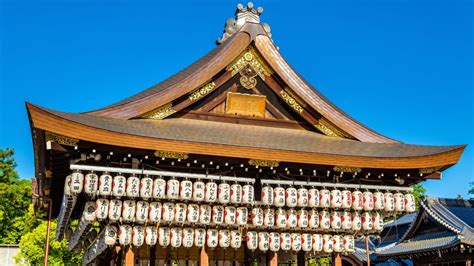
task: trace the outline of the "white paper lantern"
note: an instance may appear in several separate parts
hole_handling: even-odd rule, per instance
[[[333,244],[333,239],[332,235],[329,235],[325,234],[324,236],[323,234],[323,251],[326,253],[331,253],[333,252],[334,242]]]
[[[206,239],[207,245],[209,248],[213,248],[217,247],[218,243],[218,230],[214,229],[209,229],[207,230]]]
[[[317,210],[315,209],[311,209],[308,213],[308,226],[313,229],[319,227],[319,215]]]
[[[248,220],[248,209],[245,207],[238,207],[236,211],[236,219],[237,225],[246,225]]]
[[[165,247],[169,246],[170,244],[170,236],[171,232],[170,228],[166,227],[159,227],[158,232],[158,242],[160,246]]]
[[[288,223],[287,222],[287,216],[286,211],[281,208],[280,208],[276,210],[276,224],[278,228],[286,228]]]
[[[109,174],[105,173],[99,177],[98,191],[99,189],[99,195],[106,196],[111,195],[112,191],[112,178]]]
[[[136,210],[135,221],[138,223],[144,223],[148,221],[149,207],[149,203],[145,201],[138,201],[136,205]]]
[[[153,223],[157,223],[160,222],[162,213],[162,206],[161,202],[152,202],[150,203],[149,216],[149,221]]]
[[[224,221],[224,207],[219,205],[217,205],[212,207],[212,222],[215,224],[222,224]]]
[[[292,244],[292,238],[290,233],[289,233],[284,232],[280,233],[280,246],[281,250],[286,251],[287,251],[291,250]]]
[[[282,187],[277,187],[273,189],[273,201],[275,206],[277,207],[281,207],[285,206],[285,192],[286,192],[284,188]]]
[[[334,235],[333,237],[333,241],[334,243],[333,248],[334,252],[335,252],[339,253],[344,251],[344,247],[343,238],[341,235]]]
[[[363,206],[365,211],[372,211],[374,208],[374,203],[373,194],[371,192],[367,191],[366,190],[363,194]]]
[[[148,199],[152,197],[153,193],[153,180],[149,177],[145,177],[140,180],[140,197],[144,199]]]
[[[323,239],[321,235],[319,234],[313,234],[312,237],[312,247],[315,252],[321,252],[323,249]]]
[[[89,222],[92,222],[96,220],[96,202],[92,201],[89,201],[85,203],[85,204],[83,212],[83,215],[82,215],[85,220]]]
[[[178,180],[174,179],[170,179],[167,181],[166,190],[166,197],[169,199],[175,200],[179,198],[179,193],[180,183]]]
[[[84,183],[84,175],[80,172],[73,172],[71,175],[71,177],[70,190],[72,194],[76,195],[82,192]]]
[[[183,247],[190,248],[193,246],[194,240],[194,229],[192,228],[184,228],[183,231],[183,238],[182,243]]]
[[[347,190],[344,190],[341,192],[342,196],[342,203],[341,207],[347,209],[352,207],[352,195],[351,191]]]
[[[212,209],[211,208],[209,205],[200,205],[199,218],[199,223],[205,225],[206,225],[210,224],[211,218]]]
[[[198,223],[199,221],[199,205],[195,204],[189,204],[187,208],[187,221],[190,223]]]
[[[363,197],[362,192],[361,192],[357,190],[352,192],[352,209],[355,210],[363,210],[364,206],[363,201]]]
[[[131,176],[127,178],[127,182],[126,191],[127,197],[133,197],[131,198],[138,197],[139,197],[140,181],[141,180],[137,177],[135,176]]]
[[[98,220],[102,220],[107,218],[109,209],[109,200],[105,199],[101,198],[103,199],[97,199],[96,204],[96,217]]]
[[[301,234],[297,233],[293,233],[292,232],[291,237],[292,242],[291,240],[292,251],[293,251],[297,252],[301,250],[302,244]]]
[[[145,243],[150,246],[156,245],[158,238],[158,228],[153,226],[147,226],[145,230],[146,234],[145,235]]]
[[[297,211],[297,226],[300,228],[307,228],[308,226],[308,212],[306,210],[302,209]]]
[[[288,209],[290,210],[287,210],[287,227],[289,228],[293,228],[297,227],[297,222],[298,222],[297,218],[297,214],[296,210],[292,209]]]
[[[106,245],[111,246],[115,245],[116,243],[118,234],[117,229],[115,226],[110,225],[106,225],[105,230],[104,240]]]
[[[341,191],[337,189],[333,189],[332,191],[331,189],[330,201],[331,199],[331,207],[334,208],[338,208],[342,207],[342,195]]]
[[[267,232],[259,232],[258,235],[258,247],[260,251],[264,252],[268,250],[269,248],[269,233]]]
[[[153,184],[153,188],[152,197],[156,199],[164,199],[166,196],[166,182],[165,180],[161,178],[158,178],[154,180]]]
[[[208,182],[206,183],[205,192],[205,201],[211,203],[216,201],[217,199],[217,193],[218,187],[216,183],[214,182]]]
[[[319,191],[319,207],[325,208],[329,208],[331,206],[330,191],[326,189],[323,189]]]
[[[117,221],[120,219],[122,211],[122,200],[112,199],[109,204],[109,211],[108,216],[109,220],[113,221]]]
[[[246,184],[248,185],[244,185],[242,191],[242,203],[245,204],[253,204],[254,198],[254,188],[252,185]]]
[[[331,223],[331,228],[334,229],[341,229],[341,216],[340,212],[336,211],[332,212],[330,217]]]
[[[176,223],[184,223],[186,220],[187,205],[183,203],[177,203],[175,204],[174,213],[175,219],[174,219]]]
[[[224,218],[225,224],[230,225],[234,225],[236,222],[236,208],[231,206],[226,206],[224,210]]]
[[[360,231],[362,228],[362,222],[360,214],[358,212],[354,212],[352,215],[352,230],[355,231]]]
[[[297,205],[297,192],[296,188],[292,187],[290,187],[286,189],[285,196],[286,205],[289,207],[296,207]]]
[[[384,210],[387,212],[393,212],[395,209],[395,201],[394,196],[391,192],[388,192],[384,193],[385,206]]]
[[[220,183],[218,186],[218,202],[222,204],[226,204],[230,202],[230,185],[227,183]]]
[[[345,235],[343,239],[344,247],[344,251],[349,253],[353,253],[355,250],[354,245],[355,247],[355,241],[354,236],[350,235]]]
[[[308,205],[309,200],[308,189],[304,188],[299,188],[297,191],[297,206],[300,207],[307,207]]]
[[[175,207],[174,203],[167,202],[163,204],[162,209],[162,219],[165,223],[166,222],[170,223],[174,221],[174,207]]]
[[[230,243],[231,247],[235,249],[239,249],[241,246],[242,239],[242,235],[240,231],[236,230],[232,230],[230,233],[231,237]]]
[[[258,245],[258,237],[257,232],[253,231],[247,231],[246,238],[247,248],[251,250],[253,250],[257,249]]]
[[[132,241],[132,227],[129,225],[122,224],[124,225],[120,225],[119,232],[119,244],[123,246],[125,246],[129,245]]]
[[[383,219],[379,212],[374,212],[376,213],[372,213],[372,215],[373,229],[379,231],[380,233],[383,229]]]
[[[263,211],[263,225],[267,227],[274,227],[275,225],[275,213],[273,209],[268,208]]]
[[[124,176],[120,175],[118,175],[113,177],[112,191],[112,195],[119,198],[125,196],[126,196],[126,184],[127,180]]]
[[[414,195],[409,193],[404,195],[405,208],[407,212],[411,213],[416,211],[416,207]]]
[[[325,210],[319,212],[319,227],[322,229],[330,229],[331,225],[331,221],[329,212]]]
[[[224,248],[226,248],[230,246],[230,231],[228,230],[219,230],[219,238],[218,236],[219,242],[219,247]]]
[[[401,193],[398,192],[394,194],[395,206],[395,211],[398,212],[404,212],[405,210],[404,195]]]
[[[263,205],[273,205],[273,189],[272,187],[267,185],[267,186],[262,187],[261,192],[261,201]]]
[[[170,239],[171,243],[170,243],[172,247],[177,248],[179,248],[182,244],[182,229],[178,227],[173,227],[172,229],[171,227]]]
[[[202,247],[205,245],[206,239],[206,230],[201,228],[197,228],[195,229],[194,230],[194,245],[197,247]]]
[[[269,249],[273,252],[278,252],[280,249],[280,234],[276,232],[271,232],[269,235]]]
[[[205,183],[199,180],[193,183],[193,198],[191,198],[195,201],[204,201],[205,195]]]
[[[301,234],[301,242],[302,246],[301,249],[306,252],[307,252],[311,251],[312,247],[312,235],[307,233],[303,233],[305,234]]]
[[[361,216],[362,225],[362,229],[368,231],[372,230],[373,228],[373,223],[372,218],[369,212],[363,212]]]
[[[180,182],[180,199],[183,200],[191,200],[193,195],[192,192],[193,184],[191,181],[187,180],[184,180]]]
[[[88,173],[90,174],[86,174],[84,180],[84,192],[90,196],[95,195],[98,189],[98,176],[94,173]]]
[[[123,200],[122,219],[123,221],[127,221],[129,222],[134,221],[136,210],[136,202],[133,200],[125,200],[124,202]]]
[[[253,208],[252,211],[252,224],[255,226],[263,226],[263,210],[260,208]]]
[[[352,228],[352,216],[350,212],[350,211],[345,210],[347,211],[343,211],[341,215],[341,229],[347,230],[351,230]]]
[[[242,186],[239,184],[232,184],[230,188],[230,202],[233,204],[240,204],[242,201]]]
[[[145,236],[145,228],[142,226],[138,225],[133,227],[132,242],[133,246],[138,247],[142,246],[144,244]]]
[[[317,207],[319,207],[319,190],[315,188],[310,188],[308,192],[308,206],[312,208]]]
[[[374,209],[377,210],[383,210],[385,209],[385,205],[384,194],[382,192],[378,191],[373,193],[374,205]]]

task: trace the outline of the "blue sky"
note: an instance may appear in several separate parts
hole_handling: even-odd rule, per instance
[[[473,59],[472,2],[467,0],[443,1],[439,0],[385,1],[259,1],[254,4],[264,6],[262,21],[270,24],[274,40],[287,60],[328,98],[352,116],[380,133],[407,143],[433,145],[469,144],[460,163],[445,172],[441,181],[430,181],[425,183],[429,195],[443,197],[467,196],[468,182],[474,181],[473,160]],[[110,104],[153,85],[191,63],[215,46],[215,39],[221,35],[226,19],[233,16],[237,1],[42,1],[2,0],[0,12],[0,93],[0,147],[15,147],[19,173],[25,178],[33,177],[33,157],[30,132],[24,102],[28,101],[49,108],[74,112],[86,111]]]

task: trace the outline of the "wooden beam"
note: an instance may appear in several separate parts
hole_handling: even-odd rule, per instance
[[[235,84],[230,85],[228,89],[215,97],[212,99],[210,101],[200,108],[202,112],[208,112],[215,108],[217,106],[225,101],[227,96],[227,92],[236,92],[238,88],[238,87],[237,83],[233,83]]]
[[[342,266],[342,258],[340,253],[336,253],[338,254],[333,254],[332,265],[337,266]]]
[[[133,247],[131,246],[127,248],[125,256],[125,266],[134,266],[135,256],[135,251]]]
[[[299,251],[297,254],[297,266],[305,266],[305,252],[303,251]]]
[[[200,266],[209,266],[209,257],[207,253],[206,247],[202,247],[201,250],[200,256],[199,263]]]
[[[369,236],[367,235],[365,236],[366,250],[366,256],[367,266],[370,266],[370,261],[369,246]]]
[[[267,266],[278,266],[278,252],[275,252],[271,253],[271,258],[267,264],[269,265]]]

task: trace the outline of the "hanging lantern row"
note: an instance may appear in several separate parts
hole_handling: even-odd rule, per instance
[[[94,202],[87,202],[83,215],[84,219],[90,221],[107,219],[112,222],[139,223],[196,224],[202,225],[233,226],[264,227],[286,229],[311,229],[336,230],[369,231],[374,230],[379,231],[383,230],[383,216],[378,212],[366,212],[334,211],[323,210],[319,211],[315,209],[307,210],[303,209],[299,210],[292,209],[286,210],[279,208],[275,210],[270,208],[263,209],[259,207],[252,208],[250,214],[246,207],[223,206],[219,205],[212,206],[208,205],[203,205],[165,202],[165,203],[128,200],[123,201],[119,200],[98,199],[93,209]]]
[[[224,182],[218,184],[212,181],[204,182],[199,180],[194,182],[187,180],[180,181],[174,178],[167,180],[160,177],[153,179],[149,177],[140,178],[136,176],[131,176],[127,178],[121,175],[117,175],[113,177],[106,172],[99,177],[96,173],[89,173],[84,176],[81,172],[76,171],[69,175],[66,179],[67,188],[65,188],[66,195],[77,195],[83,191],[90,196],[100,195],[101,196],[113,196],[119,198],[123,197],[149,199],[161,199],[206,202],[218,202],[222,204],[252,204],[254,201],[254,188],[251,184],[242,185],[238,183],[231,184]]]
[[[170,246],[174,248],[184,247],[189,248],[193,246],[200,247],[206,246],[210,248],[232,248],[237,249],[241,247],[242,240],[242,234],[239,230],[213,229],[171,227],[162,227],[135,225],[137,226],[125,225],[121,225],[118,227],[111,225],[107,225],[105,229],[105,244],[109,246],[114,246],[117,242],[121,245],[126,246],[131,244],[137,247],[144,245],[154,245],[158,244],[164,247]],[[269,250],[276,252],[280,250],[287,251],[298,251],[302,250],[306,252],[312,251],[329,253],[334,252],[354,252],[354,236],[350,235],[330,235],[290,233],[264,232],[248,231],[245,239],[247,248],[251,250],[256,250],[265,251]]]
[[[366,191],[362,192],[358,190],[352,191],[346,189],[342,191],[338,189],[329,190],[324,188],[319,190],[315,188],[308,189],[303,187],[299,188],[292,187],[284,188],[280,186],[274,187],[268,185],[263,187],[261,192],[263,205],[270,205],[278,207],[282,207],[286,206],[291,208],[296,207],[308,207],[352,209],[358,211],[369,211],[376,210],[390,212],[415,212],[415,201],[412,193],[403,194],[399,192],[395,193],[387,192],[384,193],[379,191],[374,192]]]

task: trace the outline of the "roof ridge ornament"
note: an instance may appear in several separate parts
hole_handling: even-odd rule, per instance
[[[235,18],[229,18],[226,22],[223,35],[216,40],[218,45],[224,42],[234,34],[240,30],[244,24],[248,22],[250,23],[261,24],[263,28],[269,37],[271,38],[271,31],[270,26],[266,23],[260,23],[260,16],[263,12],[263,8],[261,6],[254,10],[254,5],[252,2],[248,2],[246,6],[239,3],[237,6],[237,9],[235,13]]]

